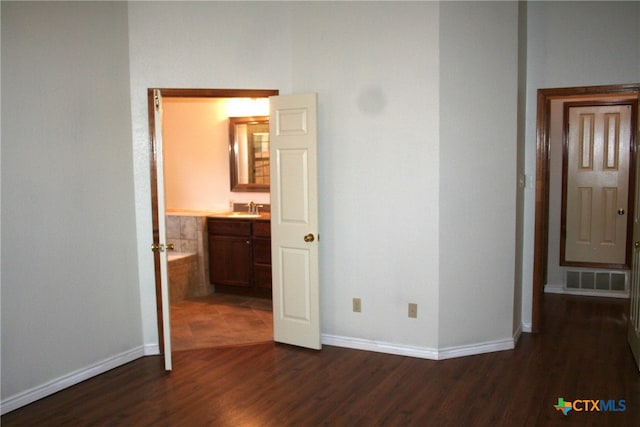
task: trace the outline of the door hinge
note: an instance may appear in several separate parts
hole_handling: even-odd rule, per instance
[[[162,244],[155,244],[155,243],[151,245],[151,250],[154,252],[163,252],[167,251],[174,250],[174,244],[170,243],[166,245]]]
[[[154,96],[154,102],[156,110],[159,109],[160,104],[160,100],[158,95],[157,92]]]

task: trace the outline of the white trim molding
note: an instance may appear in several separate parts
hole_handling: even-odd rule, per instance
[[[325,334],[322,334],[322,343],[324,344],[353,349],[364,350],[383,353],[421,358],[428,359],[437,360],[437,350],[428,348],[403,345],[364,339]]]
[[[505,350],[511,350],[515,348],[515,344],[520,334],[518,329],[513,338],[483,343],[438,349],[432,348],[411,346],[400,344],[355,338],[326,334],[322,334],[322,343],[327,345],[392,354],[434,360],[439,360]]]
[[[155,344],[145,344],[144,347],[144,356],[159,355],[161,354],[160,349],[158,343],[153,343]]]
[[[82,369],[70,373],[7,398],[0,403],[0,413],[4,414],[19,408],[40,399],[112,369],[130,362],[144,356],[145,348],[141,346],[113,356]]]

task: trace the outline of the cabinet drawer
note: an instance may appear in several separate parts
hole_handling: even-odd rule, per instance
[[[225,235],[246,236],[250,236],[251,232],[251,225],[250,221],[243,220],[211,219],[207,219],[208,232],[212,234]]]
[[[270,221],[255,221],[254,224],[254,234],[255,236],[264,237],[269,237],[271,236]]]

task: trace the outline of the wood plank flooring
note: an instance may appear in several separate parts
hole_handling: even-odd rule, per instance
[[[271,343],[175,352],[173,373],[164,374],[161,357],[145,357],[5,415],[0,419],[2,426],[369,426],[640,426],[640,378],[626,341],[627,301],[555,295],[545,295],[543,333],[524,334],[515,350],[439,361],[435,361],[327,346],[320,352]],[[580,399],[625,399],[627,409],[623,412],[570,412],[565,416],[553,408],[560,396],[569,401]]]

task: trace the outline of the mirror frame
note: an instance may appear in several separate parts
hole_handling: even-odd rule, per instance
[[[252,116],[250,117],[229,117],[229,153],[230,175],[230,190],[233,192],[270,192],[270,184],[243,183],[239,183],[238,170],[238,154],[235,149],[236,133],[236,125],[258,123],[265,124],[269,124],[269,116]]]

